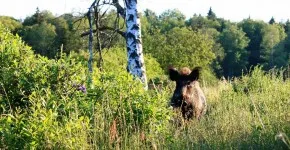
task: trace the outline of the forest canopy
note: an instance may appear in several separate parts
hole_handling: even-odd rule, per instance
[[[158,15],[153,11],[148,9],[143,12],[141,16],[143,47],[145,53],[153,56],[164,70],[170,65],[179,67],[188,66],[192,67],[197,66],[202,66],[213,72],[218,77],[224,76],[228,77],[239,76],[244,72],[247,72],[252,66],[262,65],[264,70],[268,70],[272,68],[288,68],[290,60],[290,24],[289,20],[277,23],[273,17],[269,18],[269,22],[265,22],[260,20],[254,20],[249,17],[239,22],[234,22],[220,18],[211,7],[206,17],[194,14],[188,19],[178,9],[168,10]],[[0,22],[14,33],[19,35],[36,53],[51,58],[55,58],[62,47],[64,52],[68,54],[74,52],[86,51],[88,47],[88,37],[80,35],[88,31],[89,27],[88,20],[82,15],[77,16],[70,13],[57,16],[46,10],[41,11],[37,8],[34,14],[25,18],[22,22],[11,17],[3,16],[0,17]],[[117,47],[121,48],[125,47],[125,43],[121,35],[115,34],[112,41],[104,47],[104,51],[109,50],[113,47]],[[102,20],[101,25],[106,26],[113,26],[116,18],[116,12],[112,9],[110,12],[103,14],[107,16]],[[109,40],[106,32],[102,32],[99,36],[105,40]],[[121,20],[118,25],[122,27],[124,21]],[[93,45],[97,45],[96,39]]]

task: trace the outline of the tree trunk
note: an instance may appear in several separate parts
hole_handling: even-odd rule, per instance
[[[93,8],[95,8],[95,18],[96,32],[97,44],[97,48],[99,56],[99,60],[98,61],[97,66],[101,72],[102,70],[103,72],[103,63],[102,50],[102,46],[100,36],[100,12],[99,7],[96,6],[98,6],[100,1],[97,1],[97,5]]]
[[[89,75],[88,84],[91,84],[92,80],[92,77],[91,76],[93,71],[92,67],[93,57],[93,50],[92,52],[93,44],[93,37],[92,22],[92,7],[90,7],[89,10],[88,15],[87,13],[88,17],[87,15],[89,22],[90,29],[89,40],[89,57],[88,61]]]
[[[138,12],[137,3],[138,0],[126,0],[126,14],[125,18],[126,22],[126,29],[127,27],[126,33],[126,37],[127,50],[128,62],[127,71],[133,75],[141,80],[145,86],[145,89],[147,89],[147,84],[146,71],[144,61],[141,36],[141,24]]]

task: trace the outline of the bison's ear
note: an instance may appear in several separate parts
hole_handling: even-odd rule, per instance
[[[169,71],[169,76],[170,80],[175,81],[177,80],[179,76],[179,72],[174,68],[171,68],[170,66]]]
[[[194,81],[199,79],[200,75],[200,73],[201,67],[197,67],[193,69],[189,76],[190,80]]]

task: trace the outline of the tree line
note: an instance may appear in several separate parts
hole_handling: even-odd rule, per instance
[[[213,72],[219,77],[224,76],[228,77],[239,76],[244,72],[250,70],[252,66],[262,65],[264,70],[268,70],[275,67],[280,68],[285,68],[289,66],[290,60],[290,23],[288,19],[286,22],[276,22],[273,17],[267,22],[247,18],[239,22],[234,22],[218,17],[210,7],[207,16],[203,16],[195,14],[187,20],[186,16],[176,9],[166,11],[159,15],[148,9],[141,14],[141,23],[143,46],[144,52],[151,55],[160,63],[161,67],[165,69],[170,65],[179,67],[186,66],[201,66],[207,68]],[[88,36],[80,36],[89,30],[89,25],[88,21],[84,15],[77,15],[70,13],[64,14],[60,16],[56,16],[47,10],[41,11],[37,8],[36,12],[32,15],[27,17],[22,21],[17,20],[11,17],[4,16],[0,16],[0,22],[10,29],[13,33],[17,34],[37,53],[50,58],[58,57],[61,50],[65,53],[86,51],[88,47]],[[120,35],[113,30],[101,31],[99,35],[103,42],[103,50],[109,50],[113,47],[125,48],[125,42]],[[104,19],[100,22],[101,26],[112,27],[116,27],[116,19],[119,19],[115,10],[110,11],[102,14]],[[118,28],[124,28],[124,22],[121,18],[117,23]],[[96,46],[98,44],[96,40],[92,43]]]

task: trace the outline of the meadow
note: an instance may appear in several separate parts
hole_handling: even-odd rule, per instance
[[[238,78],[229,79],[225,82],[205,77],[200,81],[208,102],[208,112],[200,121],[194,120],[186,122],[181,119],[180,112],[169,107],[168,103],[175,87],[174,83],[170,82],[168,78],[155,59],[149,55],[145,55],[145,60],[149,81],[149,90],[144,90],[142,84],[132,78],[126,71],[126,55],[123,49],[115,48],[104,54],[104,71],[100,71],[95,67],[94,72],[90,75],[87,68],[87,61],[88,54],[84,52],[67,55],[60,53],[54,60],[35,54],[19,37],[12,34],[5,28],[0,27],[0,145],[0,149],[143,149],[254,149],[290,149],[290,143],[289,139],[290,133],[290,78],[283,78],[283,70],[273,69],[268,72],[262,71],[261,66],[253,67],[249,74],[245,74]],[[91,84],[87,82],[89,77],[93,80]]]

